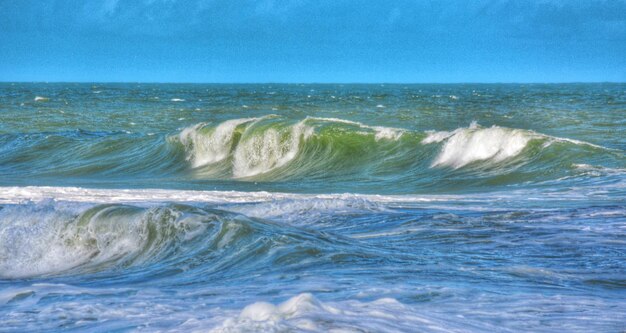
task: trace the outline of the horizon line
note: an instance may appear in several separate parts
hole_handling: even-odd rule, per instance
[[[182,81],[6,81],[0,80],[0,84],[30,83],[53,84],[86,84],[90,83],[105,84],[203,84],[226,85],[260,85],[265,84],[288,85],[428,85],[477,84],[621,84],[626,83],[626,81],[549,81],[545,82],[527,81],[528,82],[520,81],[516,82],[512,81],[474,82],[470,81],[444,82],[312,82],[292,82],[280,81],[274,82],[270,81],[264,82],[210,82],[192,81],[188,82]]]

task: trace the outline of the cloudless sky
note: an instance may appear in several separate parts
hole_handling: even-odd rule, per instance
[[[519,0],[515,1],[459,0],[384,0],[296,0],[292,1],[264,0],[255,1],[233,0],[0,0],[0,81],[105,81],[158,82],[505,82],[626,81],[626,0]]]

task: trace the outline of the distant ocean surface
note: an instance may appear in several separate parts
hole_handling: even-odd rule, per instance
[[[468,332],[617,332],[626,330],[626,84],[285,85],[0,83],[0,331],[39,332],[59,331],[308,332]]]

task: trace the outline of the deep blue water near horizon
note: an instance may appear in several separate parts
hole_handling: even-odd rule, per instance
[[[358,84],[121,84],[87,83],[0,83],[0,331],[202,331],[225,332],[258,331],[490,331],[507,332],[532,331],[615,332],[626,328],[626,84]]]

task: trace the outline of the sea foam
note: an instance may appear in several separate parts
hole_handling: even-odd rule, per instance
[[[260,118],[244,118],[240,119],[229,120],[219,124],[216,128],[207,128],[207,124],[202,123],[183,129],[179,135],[180,142],[187,147],[187,158],[191,163],[193,167],[197,167],[218,162],[227,158],[232,148],[235,131],[238,126],[258,120]]]
[[[123,205],[108,205],[89,208],[78,204],[62,205],[51,202],[42,204],[29,204],[3,207],[0,211],[0,278],[20,278],[62,273],[80,266],[82,272],[98,271],[120,265],[145,261],[157,261],[161,256],[163,251],[179,240],[190,239],[202,233],[207,227],[203,220],[185,216],[179,211],[166,208],[148,209]]]
[[[518,129],[511,129],[495,126],[487,128],[480,128],[477,124],[473,123],[469,128],[463,128],[450,132],[431,132],[421,143],[426,144],[445,141],[441,150],[430,166],[447,166],[457,169],[474,162],[490,160],[493,164],[516,156],[520,154],[531,140],[541,137],[534,133],[529,131]]]
[[[245,307],[239,314],[227,319],[220,325],[212,329],[211,332],[240,332],[261,331],[268,332],[301,331],[311,332],[318,331],[349,332],[364,331],[412,331],[421,327],[432,331],[443,330],[454,330],[455,326],[440,319],[430,318],[416,314],[414,310],[392,298],[383,298],[369,302],[349,301],[328,303],[322,302],[309,293],[302,293],[276,305],[265,302],[256,302]]]
[[[271,128],[259,133],[254,133],[242,138],[242,142],[238,146],[234,154],[233,167],[233,173],[236,178],[249,177],[268,172],[279,167],[283,166],[291,161],[297,156],[300,147],[301,141],[308,139],[313,133],[313,129],[302,121],[292,126],[287,133],[282,133],[275,129]]]

